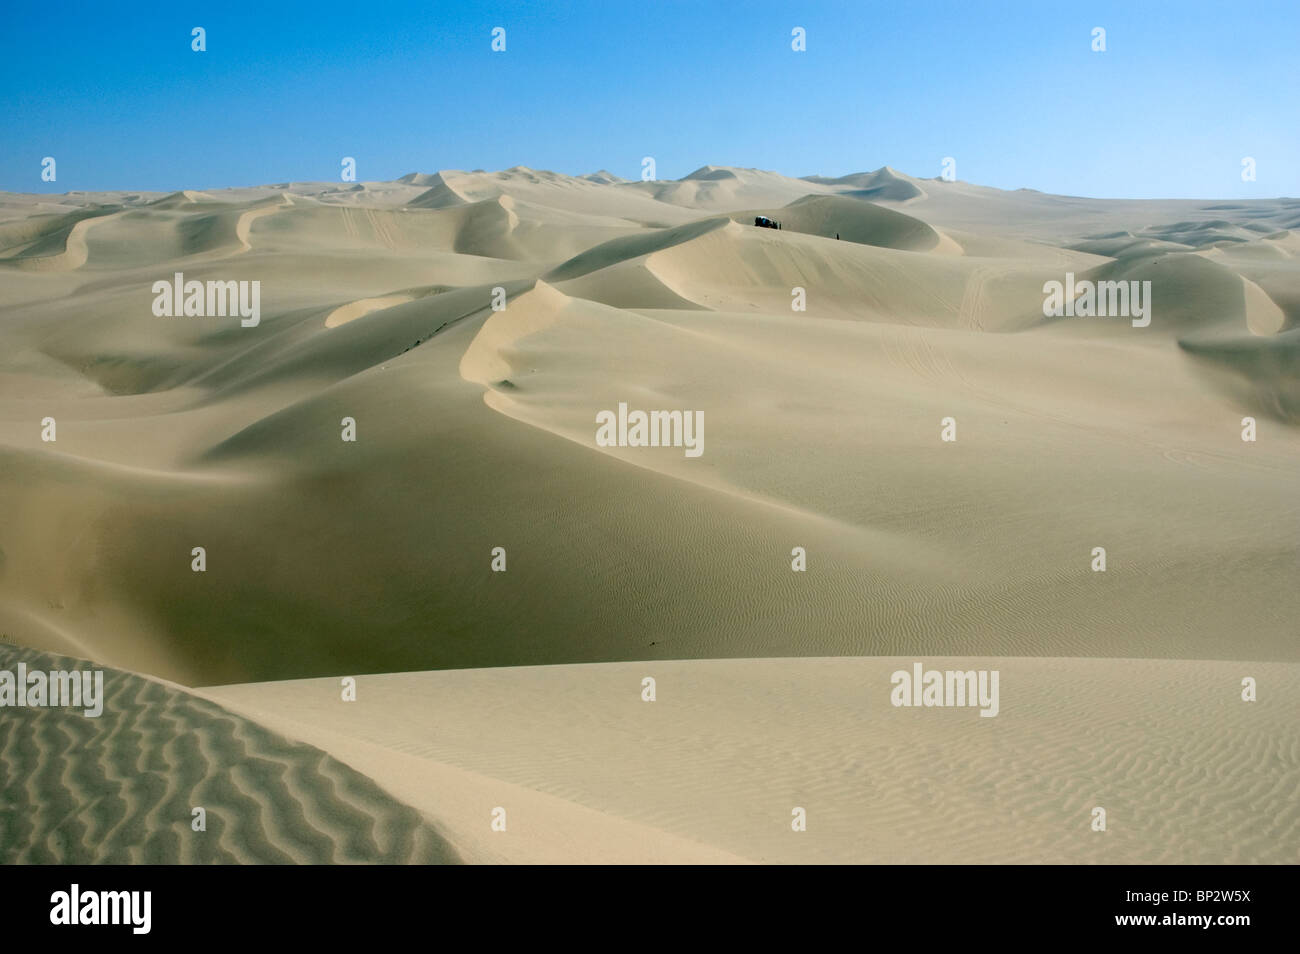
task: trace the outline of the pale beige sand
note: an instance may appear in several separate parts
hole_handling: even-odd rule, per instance
[[[1111,202],[913,179],[890,169],[832,180],[708,166],[676,183],[566,176],[522,168],[407,176],[395,183],[299,183],[199,193],[0,196],[0,630],[18,642],[195,684],[443,668],[664,658],[907,653],[1299,661],[1300,361],[1295,200]],[[1153,281],[1153,325],[1135,330],[1123,319],[1043,319],[1042,282],[1075,276]],[[618,405],[704,411],[705,453],[595,446],[595,414]],[[188,279],[261,281],[262,322],[153,316],[150,286],[180,270]],[[771,210],[789,226],[779,232],[751,226],[753,210]],[[1258,417],[1259,441],[1240,441],[1243,416]],[[794,546],[808,549],[808,573],[790,572]],[[40,441],[43,417],[58,419],[58,443]],[[508,572],[489,571],[494,546],[507,548]],[[190,572],[194,546],[208,550],[207,573]],[[940,442],[940,420],[952,416],[959,441]],[[1107,548],[1107,573],[1089,569],[1096,546]],[[344,417],[357,421],[357,443],[339,440]],[[793,287],[807,291],[807,312],[791,311]],[[506,311],[490,310],[494,287],[507,293]]]
[[[1300,665],[1119,659],[927,658],[926,668],[999,669],[1001,713],[985,719],[973,708],[894,708],[889,701],[891,673],[916,661],[904,657],[669,661],[397,674],[360,678],[355,702],[342,703],[336,679],[228,686],[201,691],[238,713],[329,752],[436,819],[461,855],[471,861],[568,862],[700,861],[966,863],[1300,863]],[[1258,702],[1241,701],[1241,679],[1257,679]],[[640,700],[644,676],[656,678],[656,702]],[[806,809],[807,831],[791,831],[792,808]],[[491,812],[506,808],[506,832],[491,831]],[[1091,830],[1094,807],[1107,811],[1107,831]]]
[[[412,300],[412,296],[405,294],[394,295],[375,298],[363,299],[341,306],[329,314],[325,321],[325,325],[330,328],[339,326],[374,311],[392,307]]]
[[[318,749],[285,738],[174,685],[124,672],[108,671],[104,679],[105,707],[100,716],[88,719],[78,708],[5,708],[0,711],[0,863],[56,864],[297,863],[446,863],[460,860],[444,839],[418,812],[392,798],[372,781]],[[0,668],[15,672],[20,660],[31,669],[77,671],[96,669],[93,663],[0,645]],[[193,831],[194,807],[205,808],[205,831]]]
[[[1105,202],[912,178],[890,169],[832,179],[707,166],[677,182],[532,171],[416,173],[391,183],[304,183],[184,192],[0,196],[0,645],[21,644],[197,686],[251,722],[142,676],[114,675],[115,704],[99,723],[62,713],[3,713],[6,859],[26,860],[925,861],[1296,861],[1300,589],[1300,200]],[[942,669],[944,656],[1003,671],[1003,714],[889,708],[888,672],[917,658]],[[623,401],[635,408],[703,410],[705,452],[595,446],[595,414]],[[151,285],[179,271],[189,280],[261,281],[261,322],[153,316]],[[1075,278],[1152,281],[1153,320],[1043,318],[1042,284]],[[187,840],[190,791],[219,804],[232,827],[206,842]],[[338,702],[339,676],[361,675],[359,703]],[[1238,701],[1243,675],[1259,678],[1260,702]],[[641,676],[659,679],[659,702],[639,702]],[[1087,828],[1094,804],[1111,812],[1105,835]],[[808,808],[809,831],[789,831],[792,806]],[[508,808],[508,833],[489,830],[494,806]],[[1240,440],[1243,416],[1258,417],[1258,442]],[[794,546],[807,548],[808,572],[790,572]],[[957,419],[957,443],[939,441],[944,417]],[[207,548],[207,572],[190,572],[194,546]],[[508,572],[490,572],[495,546],[507,548]],[[57,418],[58,442],[40,440],[44,417]],[[783,230],[755,229],[754,214],[775,215]],[[1107,548],[1107,572],[1090,571],[1095,546]],[[339,440],[342,419],[356,420],[357,443]],[[124,764],[145,766],[145,782],[123,780]]]

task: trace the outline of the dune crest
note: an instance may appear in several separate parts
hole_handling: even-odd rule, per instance
[[[282,208],[292,206],[293,201],[287,192],[280,203],[249,210],[240,215],[235,228],[236,239],[240,242],[243,251],[249,251],[253,248],[249,240],[253,223],[260,218],[273,214]]]
[[[9,260],[19,268],[28,271],[47,272],[59,272],[79,269],[86,265],[89,258],[89,249],[86,237],[90,231],[117,217],[120,213],[109,214],[82,218],[71,225],[65,236],[63,250],[52,254],[42,255],[22,255]]]
[[[511,347],[522,339],[551,327],[557,323],[571,299],[545,281],[538,280],[532,289],[510,301],[503,311],[492,313],[483,323],[459,362],[460,374],[464,379],[493,387],[521,371],[510,359]]]
[[[358,300],[339,307],[330,313],[325,319],[325,327],[333,328],[361,317],[374,311],[387,308],[413,300],[412,296],[404,294],[392,295]]]

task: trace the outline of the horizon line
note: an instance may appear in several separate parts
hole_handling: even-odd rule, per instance
[[[541,173],[590,182],[594,185],[632,185],[649,182],[685,182],[698,173],[709,169],[770,174],[795,182],[820,179],[836,181],[854,176],[875,175],[886,172],[919,182],[961,185],[1007,193],[1029,192],[1052,197],[1118,202],[1183,202],[1216,201],[1240,203],[1296,199],[1300,196],[1274,195],[1245,198],[1226,196],[1200,196],[1128,197],[1084,195],[1079,193],[1055,192],[1024,186],[1013,188],[986,185],[960,178],[949,180],[939,176],[924,177],[912,175],[887,164],[878,168],[835,175],[816,173],[798,176],[759,167],[706,163],[679,177],[646,179],[627,178],[609,171],[606,165],[590,172],[576,174],[518,164],[494,170],[448,166],[429,172],[413,170],[390,179],[378,178],[336,181],[342,186],[374,184],[406,184],[400,180],[413,176],[440,176],[445,173],[496,175],[517,171]],[[21,191],[0,188],[0,194],[22,196],[51,196],[98,195],[123,192],[173,194],[189,191],[223,191],[264,188],[286,189],[296,185],[327,185],[336,183],[333,179],[290,179],[273,181],[213,186],[185,186],[177,188],[124,187],[97,189],[75,189],[59,192]],[[603,174],[615,176],[616,182],[601,182],[592,178]]]

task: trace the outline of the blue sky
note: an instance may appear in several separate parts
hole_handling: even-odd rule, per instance
[[[528,166],[579,175],[601,168],[636,179],[643,156],[655,156],[659,178],[677,178],[704,164],[754,166],[793,175],[839,175],[888,165],[923,178],[938,175],[943,157],[955,157],[957,178],[981,184],[1091,196],[1235,198],[1300,194],[1300,0],[1210,4],[1201,0],[1098,2],[771,2],[438,3],[9,4],[0,36],[0,189],[12,191],[211,188],[295,180],[338,180],[342,156],[356,157],[358,179],[390,179],[412,171]],[[57,183],[39,179],[44,156],[57,158]],[[190,51],[193,26],[207,29],[207,52]],[[491,30],[506,28],[507,52],[491,52]],[[790,50],[795,25],[807,30],[807,52]],[[1091,30],[1106,28],[1107,52],[1091,51]],[[1256,159],[1257,182],[1241,181],[1241,159]]]

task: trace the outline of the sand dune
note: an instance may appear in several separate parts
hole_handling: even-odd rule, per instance
[[[416,810],[395,800],[378,785],[316,748],[288,740],[181,688],[125,672],[105,673],[103,714],[94,719],[73,708],[5,708],[0,724],[0,861],[6,864],[347,863],[442,863],[461,860],[446,841]],[[0,646],[0,668],[14,671],[19,660],[32,668],[86,671],[91,663]],[[205,809],[205,830],[194,831],[195,808]]]
[[[632,182],[619,186],[620,190],[640,192],[666,204],[704,210],[723,211],[741,208],[785,204],[810,193],[828,192],[832,190],[804,180],[798,180],[762,170],[704,166],[678,180]]]
[[[413,296],[403,294],[363,299],[343,305],[331,312],[327,317],[325,323],[326,327],[333,328],[351,321],[377,310],[381,310],[411,301]]]
[[[766,210],[762,213],[779,219],[783,228],[867,245],[916,251],[933,251],[940,243],[940,234],[920,220],[883,207],[840,196],[805,196],[778,210]]]
[[[236,238],[241,244],[243,251],[248,251],[252,248],[249,239],[254,222],[263,217],[275,213],[280,206],[289,206],[293,204],[288,194],[283,197],[283,203],[260,208],[252,209],[242,213],[236,223],[235,230]]]
[[[869,173],[862,173],[831,179],[818,176],[806,177],[809,182],[827,186],[848,187],[843,193],[854,198],[903,203],[925,198],[929,195],[916,180],[887,167]]]
[[[902,653],[1294,660],[1297,434],[1289,331],[1295,319],[1294,202],[1106,202],[908,177],[892,170],[825,180],[711,166],[671,183],[517,169],[413,175],[394,183],[296,183],[195,193],[4,198],[0,205],[4,361],[0,371],[0,606],[21,642],[197,684],[385,671],[646,658]],[[596,447],[594,414],[619,404],[704,411],[706,451],[696,459],[675,448]],[[1043,284],[1075,277],[1153,282],[1154,321],[1141,330],[1122,318],[1045,319]],[[186,279],[260,282],[263,314],[255,329],[219,317],[155,318],[150,285],[183,270]],[[63,253],[81,220],[87,259],[60,272],[27,271],[20,261]],[[787,228],[755,229],[747,214],[771,209]],[[1260,416],[1260,440],[1240,441],[1244,415]],[[807,576],[789,570],[795,545],[811,554]],[[510,552],[508,573],[489,570],[493,546]],[[1089,569],[1093,547],[1108,548],[1107,572]],[[58,419],[57,444],[40,440],[45,416]],[[957,443],[939,441],[943,418],[957,421]],[[209,554],[204,574],[189,569],[193,546]],[[340,439],[344,418],[357,422],[357,442]]]
[[[0,718],[0,858],[21,861],[757,861],[1296,862],[1295,782],[1300,450],[1300,205],[1295,200],[1110,202],[911,177],[889,168],[832,179],[708,165],[677,181],[534,171],[414,173],[394,182],[288,183],[228,189],[0,197],[0,663],[42,650],[113,666],[110,709],[98,722],[52,710]],[[890,708],[887,672],[914,659],[1003,669],[1005,709],[996,719]],[[596,414],[619,407],[703,414],[702,449],[597,444]],[[1045,287],[1075,281],[1149,284],[1150,319],[1046,316]],[[260,317],[153,314],[153,286],[183,279],[258,287]],[[190,802],[210,807],[206,837],[188,830]],[[343,675],[361,677],[357,703],[339,701]],[[1244,675],[1259,678],[1260,702],[1238,701]],[[639,702],[641,676],[659,679],[659,702]],[[1105,835],[1087,827],[1093,805],[1112,812]],[[792,806],[808,808],[808,832],[789,830]],[[496,805],[510,809],[508,833],[489,828]],[[782,220],[780,231],[753,226],[757,213]]]
[[[209,193],[193,190],[179,190],[147,203],[150,207],[159,208],[184,208],[195,203],[216,201]]]
[[[205,692],[222,704],[329,752],[437,818],[466,860],[547,862],[744,859],[770,863],[1300,863],[1299,765],[1300,669],[1295,665],[1099,659],[928,659],[929,668],[999,669],[1001,710],[996,718],[980,718],[976,709],[897,709],[889,704],[890,673],[914,662],[907,658],[680,661],[383,675],[360,679],[356,703],[340,703],[336,680],[229,686]],[[1262,694],[1255,704],[1240,701],[1240,680],[1256,677]],[[657,701],[641,701],[642,678],[655,677]],[[491,811],[506,808],[507,831],[490,830]],[[790,829],[795,806],[807,811],[807,831]],[[1091,830],[1093,808],[1107,811],[1107,831]]]
[[[110,212],[102,215],[77,216],[64,228],[58,228],[41,236],[46,240],[24,248],[20,253],[7,255],[4,261],[25,270],[38,271],[63,271],[77,269],[85,265],[89,257],[87,234],[91,229],[112,220],[117,213]],[[62,250],[46,252],[50,244],[62,243]],[[21,242],[23,238],[15,236]]]

